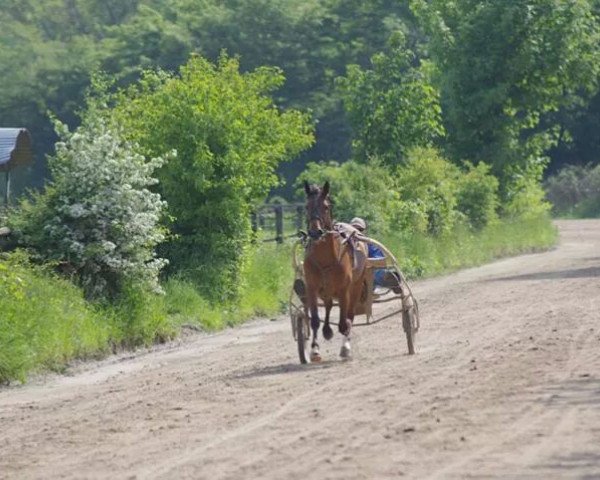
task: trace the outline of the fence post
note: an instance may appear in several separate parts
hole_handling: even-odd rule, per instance
[[[258,223],[257,214],[254,210],[251,214],[251,224],[253,233],[256,234],[258,230]]]
[[[277,243],[283,243],[284,238],[283,237],[283,208],[281,205],[274,207],[275,216],[276,230],[276,239]]]
[[[10,186],[11,188],[10,181],[10,171],[6,171],[5,184],[5,207],[8,208],[10,199]]]
[[[298,231],[302,230],[304,217],[304,207],[300,205],[296,207],[296,226]]]

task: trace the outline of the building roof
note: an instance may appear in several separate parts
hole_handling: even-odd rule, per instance
[[[0,171],[8,171],[19,165],[30,163],[32,159],[31,137],[29,133],[26,129],[18,128],[0,128]]]

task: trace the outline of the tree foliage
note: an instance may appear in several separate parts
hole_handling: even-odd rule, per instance
[[[429,145],[442,136],[441,111],[438,92],[430,83],[427,65],[415,66],[415,54],[407,48],[403,35],[399,34],[392,39],[389,53],[378,53],[371,58],[372,69],[366,70],[357,65],[348,65],[347,76],[339,79],[342,96],[354,135],[353,145],[355,158],[364,161],[372,157],[378,157],[385,163],[391,165],[401,163],[405,157],[407,150],[412,147]]]
[[[331,193],[334,205],[334,214],[336,221],[349,222],[354,216],[360,216],[368,222],[370,234],[377,235],[388,233],[394,223],[394,217],[400,206],[400,198],[389,169],[373,159],[367,164],[351,161],[340,164],[335,162],[323,163],[309,163],[307,168],[297,179],[296,186],[300,195],[304,192],[304,181],[321,184],[328,180],[335,187]]]
[[[309,160],[333,159],[342,162],[351,157],[350,141],[355,140],[356,152],[376,152],[381,161],[396,163],[410,146],[435,142],[455,161],[489,162],[501,182],[501,193],[505,199],[513,164],[528,172],[528,162],[550,154],[554,170],[564,162],[597,163],[600,141],[598,87],[598,2],[594,0],[521,0],[498,2],[490,0],[425,1],[357,0],[134,0],[5,0],[0,11],[0,80],[3,86],[0,109],[3,126],[26,126],[32,131],[39,160],[33,167],[37,185],[44,172],[43,154],[49,152],[57,139],[46,112],[50,111],[74,127],[93,71],[100,69],[112,76],[121,87],[136,82],[145,69],[159,67],[174,73],[193,51],[214,62],[223,49],[240,58],[240,71],[252,71],[263,65],[279,66],[288,79],[274,95],[281,106],[312,110],[316,123],[316,143],[308,154],[278,168],[289,180],[295,177]],[[343,75],[348,89],[336,89],[334,79]],[[404,45],[388,43],[401,33],[407,39]],[[440,139],[439,103],[442,109],[444,135]],[[348,112],[341,107],[343,96]]]
[[[7,0],[7,8],[0,9],[0,77],[4,92],[0,100],[0,116],[5,126],[26,126],[33,132],[40,160],[34,167],[38,185],[43,174],[43,154],[50,152],[56,139],[52,126],[45,113],[49,110],[70,125],[74,125],[93,71],[100,69],[115,77],[121,86],[135,82],[144,69],[159,67],[174,72],[194,52],[215,62],[223,49],[239,57],[241,71],[250,71],[265,65],[279,66],[286,74],[287,81],[277,92],[277,102],[287,107],[311,109],[317,121],[317,142],[310,155],[314,159],[334,158],[345,161],[349,154],[350,133],[338,95],[333,86],[333,78],[344,74],[347,63],[367,67],[373,54],[383,50],[390,35],[401,29],[414,47],[420,37],[407,4],[393,0],[379,0],[367,3],[354,0],[225,0],[51,0],[42,2]],[[287,178],[292,178],[304,167],[307,156],[281,167]]]
[[[280,162],[291,159],[313,143],[312,126],[307,115],[295,110],[279,111],[270,96],[285,81],[282,73],[276,68],[261,68],[249,73],[240,73],[238,60],[222,55],[216,65],[197,55],[182,67],[179,75],[148,72],[140,83],[117,96],[116,120],[142,148],[145,155],[156,156],[174,148],[179,153],[158,172],[160,192],[169,204],[169,213],[173,218],[170,228],[175,236],[169,242],[165,252],[175,269],[194,281],[206,295],[212,298],[223,298],[235,296],[244,259],[244,252],[251,235],[249,215],[254,204],[265,199],[270,189],[279,183],[275,170]]]
[[[498,2],[490,0],[463,0],[455,2],[414,0],[412,5],[430,34],[429,50],[438,68],[448,146],[453,158],[490,162],[498,175],[509,165],[524,165],[530,160],[544,155],[548,148],[556,143],[560,129],[554,114],[562,109],[571,108],[596,88],[598,69],[598,23],[587,0],[517,0],[510,2]]]

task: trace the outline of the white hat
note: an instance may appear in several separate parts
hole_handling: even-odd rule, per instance
[[[359,217],[355,217],[350,221],[350,225],[361,231],[367,230],[366,229],[366,224],[365,220]]]

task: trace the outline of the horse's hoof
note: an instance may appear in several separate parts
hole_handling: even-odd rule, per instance
[[[345,360],[348,360],[352,358],[352,355],[351,350],[349,347],[345,346],[343,346],[340,351],[340,357]]]
[[[326,340],[331,340],[331,339],[333,336],[333,331],[329,325],[328,324],[323,326],[323,335]]]
[[[317,352],[313,352],[310,356],[311,363],[319,363],[323,360],[322,359],[321,355]]]

